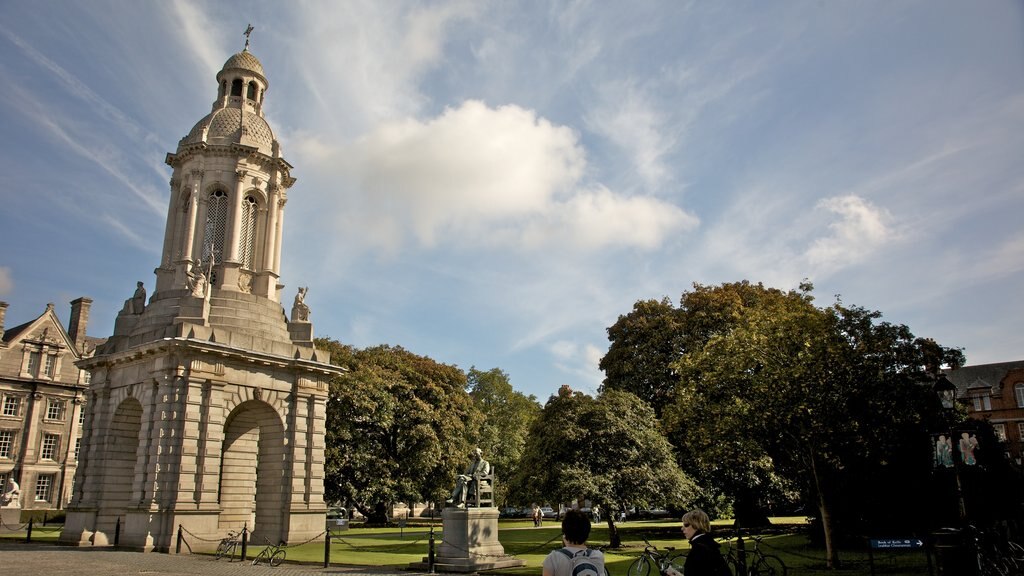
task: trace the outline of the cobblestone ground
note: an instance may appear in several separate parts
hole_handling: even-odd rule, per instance
[[[15,542],[0,540],[0,574],[14,576],[125,576],[129,575],[184,576],[206,575],[217,576],[261,576],[352,575],[388,575],[417,576],[416,572],[399,571],[392,568],[375,568],[344,566],[301,565],[287,562],[275,568],[264,565],[253,566],[248,562],[217,560],[210,556],[200,555],[175,555],[118,551],[100,548],[69,547],[46,544]]]

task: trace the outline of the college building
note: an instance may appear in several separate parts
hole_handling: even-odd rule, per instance
[[[54,512],[63,509],[70,498],[81,443],[86,391],[89,386],[89,373],[75,366],[77,361],[92,354],[104,340],[86,337],[86,329],[91,299],[79,298],[71,302],[71,317],[66,331],[59,319],[52,303],[37,318],[16,326],[4,328],[8,304],[0,301],[0,486],[5,492],[11,479],[20,487],[20,507],[25,510]]]
[[[997,437],[1003,442],[1005,457],[1019,465],[1022,463],[1022,450],[1024,450],[1024,360],[1016,361],[968,366],[946,372],[945,376],[956,388],[956,399],[966,405],[970,417],[981,420],[987,420],[992,426]]]

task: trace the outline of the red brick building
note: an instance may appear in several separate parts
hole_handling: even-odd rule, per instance
[[[958,401],[966,405],[971,418],[986,420],[991,423],[997,436],[1005,442],[1005,452],[1007,457],[1017,464],[1021,464],[1024,447],[1024,360],[1018,361],[969,366],[946,372],[946,376],[957,388],[956,397]]]

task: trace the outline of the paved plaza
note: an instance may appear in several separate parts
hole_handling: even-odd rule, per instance
[[[275,568],[264,565],[253,566],[248,562],[218,560],[206,555],[176,555],[120,551],[104,548],[68,547],[42,543],[27,543],[0,539],[0,570],[5,574],[17,576],[124,576],[129,575],[184,576],[204,575],[219,576],[262,576],[349,575],[393,575],[416,576],[416,572],[397,571],[393,568],[382,568],[351,566],[333,566],[326,568],[320,565],[285,563]]]

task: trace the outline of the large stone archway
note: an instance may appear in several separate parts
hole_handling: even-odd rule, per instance
[[[266,541],[277,543],[283,539],[281,511],[287,503],[286,449],[283,425],[271,407],[259,401],[249,401],[240,405],[228,416],[225,424],[218,497],[221,507],[219,526],[222,531],[231,530],[236,532],[245,527],[251,530],[253,541],[260,543]]]

